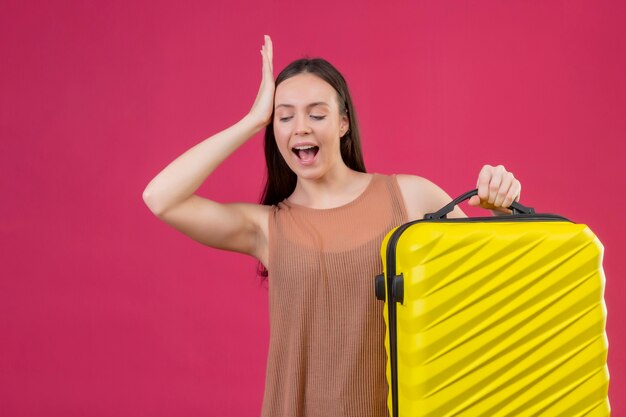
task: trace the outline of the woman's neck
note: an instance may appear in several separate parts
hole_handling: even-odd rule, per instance
[[[309,179],[298,177],[296,188],[288,200],[296,204],[312,208],[323,209],[337,207],[346,204],[355,199],[366,189],[373,174],[364,173],[355,171],[345,166],[345,169],[336,170],[336,172],[330,173],[321,178]]]

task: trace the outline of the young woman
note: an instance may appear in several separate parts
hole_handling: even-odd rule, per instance
[[[234,125],[194,146],[171,163],[148,184],[143,197],[150,210],[166,223],[205,245],[252,255],[265,267],[269,277],[271,335],[262,415],[268,417],[387,416],[387,386],[385,376],[384,324],[382,317],[382,304],[374,298],[373,277],[382,271],[379,252],[383,236],[394,227],[440,208],[452,199],[442,190],[427,179],[411,175],[384,175],[367,173],[362,159],[358,126],[353,105],[345,80],[333,66],[321,59],[301,59],[290,64],[273,80],[272,41],[267,35],[261,51],[263,59],[261,86],[250,112]],[[193,194],[219,164],[247,140],[264,128],[268,177],[262,204],[221,204]],[[520,196],[521,184],[503,167],[485,165],[477,176],[479,193],[468,204],[493,210],[494,214],[508,212],[507,207]],[[458,206],[448,217],[466,217]]]

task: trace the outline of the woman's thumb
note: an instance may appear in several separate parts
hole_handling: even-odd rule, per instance
[[[474,196],[473,196],[468,200],[468,204],[471,206],[479,206],[480,204],[480,197],[476,195]]]

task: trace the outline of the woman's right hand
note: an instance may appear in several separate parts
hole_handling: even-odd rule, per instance
[[[275,81],[273,75],[273,48],[271,38],[265,34],[265,43],[260,51],[263,58],[262,67],[262,80],[258,94],[252,107],[249,113],[249,117],[256,121],[255,122],[264,127],[269,123],[272,116],[274,103]]]

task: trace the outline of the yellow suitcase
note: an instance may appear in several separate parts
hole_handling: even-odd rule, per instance
[[[387,354],[388,405],[391,417],[500,416],[607,416],[611,413],[608,398],[607,340],[605,332],[606,310],[603,299],[604,281],[602,266],[603,246],[589,228],[553,214],[535,214],[533,209],[514,202],[511,215],[447,220],[446,215],[458,204],[478,193],[474,190],[459,197],[437,212],[394,229],[384,239],[381,250],[384,272],[376,278],[376,296],[385,301],[384,318],[387,328],[385,343]]]

